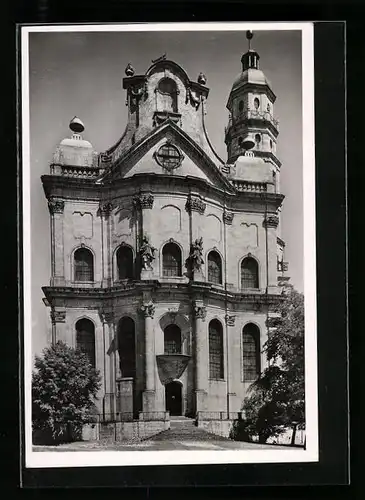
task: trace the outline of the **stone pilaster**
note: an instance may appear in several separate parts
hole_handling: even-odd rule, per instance
[[[65,280],[64,273],[64,251],[63,230],[64,208],[64,201],[58,199],[52,198],[48,201],[48,205],[51,221],[51,286],[64,285]]]
[[[267,232],[267,240],[268,262],[268,277],[267,281],[268,289],[274,292],[278,291],[277,290],[277,228],[279,223],[279,219],[278,215],[274,214],[267,214],[264,220],[264,226]]]
[[[153,320],[155,309],[153,302],[149,301],[141,305],[140,310],[141,315],[144,317],[145,323],[145,389],[143,393],[143,411],[148,412],[155,411],[155,344]]]
[[[189,214],[190,226],[190,245],[192,246],[196,240],[200,239],[201,235],[201,219],[205,212],[206,208],[206,204],[199,196],[195,195],[189,194],[185,206],[186,210]],[[202,265],[200,269],[195,269],[192,274],[191,278],[195,281],[204,281],[204,275],[203,270],[204,266]]]
[[[226,328],[226,367],[227,375],[226,373],[227,381],[227,411],[229,412],[233,411],[232,408],[235,408],[235,402],[236,394],[234,390],[235,375],[234,358],[234,347],[232,344],[232,338],[233,329],[235,326],[235,322],[236,316],[231,314],[226,314],[225,318]]]
[[[52,344],[54,345],[58,341],[62,341],[66,343],[66,333],[65,329],[66,325],[66,311],[62,309],[56,309],[52,308],[50,314],[51,318],[52,330]]]
[[[207,373],[208,368],[206,362],[205,354],[208,347],[207,342],[206,328],[205,322],[207,310],[202,304],[195,303],[193,306],[194,324],[195,336],[195,350],[194,354],[195,360],[195,407],[196,412],[206,410],[206,402],[208,386],[208,378]]]
[[[135,195],[133,199],[133,208],[137,211],[139,224],[139,230],[138,239],[140,243],[142,241],[144,236],[153,234],[154,232],[153,222],[152,215],[152,210],[154,202],[154,196],[150,193],[140,193]],[[141,279],[151,279],[155,273],[153,268],[155,263],[153,261],[151,264],[151,269],[144,269],[142,265],[141,269]]]
[[[99,212],[101,220],[102,251],[102,286],[107,287],[111,285],[112,278],[111,245],[110,246],[111,232],[110,216],[112,209],[112,204],[108,202],[106,203],[101,203],[99,208]]]

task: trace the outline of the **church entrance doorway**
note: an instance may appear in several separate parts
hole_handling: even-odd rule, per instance
[[[182,415],[182,385],[178,382],[171,382],[165,386],[165,391],[166,411],[169,411],[171,416],[178,416]]]

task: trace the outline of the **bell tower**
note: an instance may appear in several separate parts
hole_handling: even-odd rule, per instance
[[[247,31],[246,36],[248,43],[248,51],[241,57],[242,70],[234,82],[226,105],[229,112],[229,121],[225,131],[225,142],[227,146],[228,163],[234,163],[238,157],[250,150],[254,156],[270,159],[276,167],[272,170],[275,177],[277,171],[280,167],[280,163],[276,156],[276,149],[278,133],[278,122],[274,117],[274,105],[276,97],[272,90],[270,82],[259,68],[260,55],[250,47],[253,36],[252,31]]]

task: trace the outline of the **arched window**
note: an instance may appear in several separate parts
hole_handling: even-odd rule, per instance
[[[222,283],[222,264],[220,255],[215,251],[211,251],[208,255],[208,281],[213,283],[220,284]]]
[[[164,78],[159,81],[157,89],[160,95],[159,98],[159,105],[158,110],[178,113],[177,98],[177,92],[178,94],[176,82],[170,78]]]
[[[167,326],[164,330],[164,350],[165,354],[181,354],[181,329],[176,325],[172,324]]]
[[[133,278],[133,253],[132,249],[128,246],[122,246],[118,248],[116,256],[118,273],[118,279],[120,280]]]
[[[82,282],[94,281],[94,274],[93,255],[91,251],[85,248],[80,248],[75,251],[74,256],[74,277],[75,281]]]
[[[223,379],[224,377],[223,348],[223,331],[221,323],[215,319],[209,323],[209,379]]]
[[[87,355],[92,366],[94,369],[96,365],[95,354],[95,330],[93,322],[88,319],[84,318],[77,321],[76,326],[76,347],[81,350]]]
[[[256,380],[259,374],[260,370],[260,340],[259,342],[260,336],[259,328],[254,324],[250,323],[245,325],[243,329],[242,336],[242,348],[243,370],[243,381],[252,381]]]
[[[163,276],[167,277],[176,276],[181,276],[182,272],[182,264],[181,251],[178,245],[174,243],[169,243],[164,246],[162,253],[163,269]]]
[[[129,317],[124,317],[119,321],[118,328],[118,348],[120,363],[120,370],[123,377],[135,377],[136,373],[135,338],[135,325],[133,320]]]
[[[238,106],[240,114],[241,113],[242,113],[244,108],[244,104],[243,100],[240,100],[239,102],[239,106]]]
[[[246,257],[242,262],[241,265],[241,288],[244,289],[259,288],[258,273],[258,265],[256,260],[250,257]]]
[[[259,108],[260,104],[260,102],[258,98],[256,97],[254,100],[254,108],[257,110]]]
[[[260,134],[256,134],[255,137],[255,139],[256,147],[259,148],[261,143],[261,136]]]

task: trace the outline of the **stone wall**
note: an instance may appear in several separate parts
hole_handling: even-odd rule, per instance
[[[199,420],[197,426],[202,429],[212,434],[224,437],[229,438],[231,429],[233,425],[234,421],[232,420],[217,420],[205,421]]]
[[[83,441],[93,441],[101,439],[103,432],[103,426],[107,431],[108,440],[125,441],[135,441],[142,440],[169,429],[170,427],[170,421],[166,420],[167,421],[142,421],[122,422],[108,423],[88,424],[83,427],[82,438]]]

